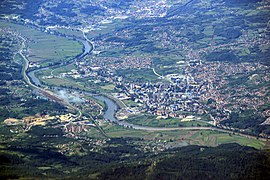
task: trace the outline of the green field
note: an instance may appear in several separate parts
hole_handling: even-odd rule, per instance
[[[61,61],[65,61],[73,58],[79,54],[82,53],[83,47],[83,45],[76,41],[67,39],[67,38],[57,36],[49,34],[27,26],[11,23],[0,21],[0,27],[5,28],[9,28],[13,29],[27,39],[26,45],[27,44],[29,50],[29,54],[28,59],[32,62],[37,62],[44,66],[49,65],[49,63],[55,63]]]
[[[44,83],[48,86],[59,86],[57,87],[61,86],[69,88],[84,90],[90,90],[90,89],[85,87],[84,83],[80,82],[77,82],[70,78],[52,78],[50,79],[42,79],[43,83]]]
[[[123,100],[123,103],[127,105],[129,107],[136,107],[139,105],[137,103],[131,100]]]
[[[86,32],[86,36],[90,39],[94,38],[98,36],[106,35],[106,34],[111,32],[122,26],[124,26],[128,24],[128,22],[120,20],[114,20],[113,22],[106,24],[100,25],[99,28],[93,29],[87,33]]]
[[[215,131],[196,131],[189,139],[190,144],[201,145],[212,146],[216,146],[221,144],[232,143],[237,143],[244,146],[248,146],[260,149],[264,148],[265,144],[263,141],[258,140],[254,139],[250,139],[236,135],[228,134]]]
[[[157,78],[159,77],[154,74],[152,69],[122,69],[117,71],[117,74],[122,76],[126,79],[130,81],[139,81],[146,82],[148,81],[153,82],[157,82],[161,80]]]
[[[201,126],[210,126],[209,124],[199,121],[194,120],[192,121],[180,121],[183,119],[175,118],[160,118],[160,119],[153,115],[143,115],[145,116],[133,117],[127,119],[127,121],[137,125],[140,125],[152,127],[182,127]]]
[[[73,29],[69,29],[61,28],[60,27],[55,29],[54,30],[62,34],[68,35],[69,36],[76,37],[84,39],[83,34],[81,31]]]
[[[147,141],[159,140],[168,142],[168,144],[173,146],[177,146],[177,144],[185,142],[191,145],[213,146],[217,146],[221,144],[233,143],[237,143],[244,146],[248,146],[253,147],[257,149],[263,149],[266,144],[262,141],[254,139],[250,139],[236,135],[216,131],[206,130],[184,130],[162,131],[148,131],[138,130],[130,128],[125,128],[118,125],[106,124],[101,126],[108,136],[114,138],[126,137],[133,138],[141,138]],[[92,131],[91,134],[97,136],[96,131]]]
[[[48,76],[52,75],[54,76],[58,76],[62,73],[66,73],[71,71],[72,70],[77,68],[75,67],[74,63],[71,64],[68,64],[68,65],[55,68],[51,68],[40,71],[39,71],[36,73],[40,76]]]
[[[109,84],[105,85],[100,87],[100,88],[107,91],[113,91],[115,87],[115,85],[113,84]]]

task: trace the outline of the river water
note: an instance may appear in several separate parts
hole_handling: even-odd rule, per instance
[[[132,124],[125,121],[120,121],[115,118],[115,114],[118,108],[118,106],[114,101],[103,95],[94,95],[87,92],[82,92],[89,95],[105,103],[107,108],[106,109],[103,116],[104,118],[105,119],[118,124],[122,126],[129,127],[134,129],[147,130],[153,131],[168,130],[176,130],[179,128],[167,128],[149,127],[141,126]],[[36,76],[35,74],[36,72],[44,70],[49,68],[51,67],[44,67],[46,68],[42,68],[32,71],[28,72],[27,74],[32,83],[38,86],[42,86],[41,82],[40,81]],[[79,56],[75,58],[82,58],[93,50],[93,46],[87,41],[79,40],[84,46],[84,52]],[[58,65],[56,66],[62,66],[60,65],[62,64]],[[61,65],[65,65],[67,64],[63,64]],[[63,89],[65,88],[61,88],[59,89]]]
[[[115,102],[108,98],[104,96],[100,95],[96,96],[94,96],[94,98],[99,100],[105,103],[106,105],[106,111],[104,113],[104,119],[116,122],[117,121],[119,121],[115,118],[115,114],[118,108],[117,104]]]
[[[99,96],[92,96],[95,98],[105,103],[107,107],[105,112],[104,113],[104,119],[115,122],[119,122],[118,121],[115,117],[115,114],[118,108],[117,104],[113,101],[105,96],[101,95],[97,95]],[[42,68],[28,72],[27,74],[32,83],[36,85],[37,86],[42,86],[42,84],[38,78],[36,76],[36,72],[45,70],[51,67],[44,67],[46,68]],[[90,53],[93,49],[93,45],[91,45],[88,41],[84,40],[80,40],[78,39],[84,46],[84,51],[81,55],[76,58],[78,59],[82,58],[86,55]],[[87,94],[89,93],[85,92],[83,92]],[[60,66],[62,65],[57,65]]]
[[[45,70],[51,67],[45,67],[43,68],[42,68],[28,72],[27,74],[30,79],[32,83],[38,86],[42,86],[41,82],[40,81],[36,76],[36,72]],[[93,49],[93,45],[89,43],[89,42],[85,40],[77,39],[77,40],[83,44],[84,48],[84,52],[80,55],[77,57],[76,58],[76,59],[80,59],[84,57],[86,55],[90,53]],[[56,66],[67,65],[62,63],[62,64]]]

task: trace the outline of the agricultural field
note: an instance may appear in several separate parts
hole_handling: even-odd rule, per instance
[[[148,142],[155,141],[159,141],[166,142],[165,144],[168,146],[176,147],[181,144],[192,145],[213,146],[217,146],[221,144],[225,144],[233,142],[244,146],[248,146],[253,147],[257,149],[263,149],[266,145],[266,143],[262,141],[254,139],[250,139],[237,135],[224,133],[216,131],[204,130],[205,131],[191,130],[192,131],[186,130],[162,131],[146,131],[131,129],[124,128],[120,126],[116,125],[111,125],[105,124],[101,126],[107,134],[111,137],[116,138],[122,137],[129,138],[141,138]],[[90,135],[92,134],[87,134]]]
[[[0,21],[0,26],[3,28],[9,28],[13,30],[22,36],[28,41],[27,46],[27,55],[30,62],[36,63],[42,66],[48,66],[48,65],[67,61],[82,53],[83,49],[83,45],[76,41],[43,32],[40,30],[28,26]]]
[[[146,115],[141,115],[137,117],[131,117],[125,120],[133,124],[145,126],[154,127],[183,127],[202,126],[212,126],[206,122],[208,121],[197,121],[196,118],[188,118],[190,117],[184,118],[170,118],[172,117],[167,118],[150,115],[144,114]]]
[[[117,73],[118,75],[122,76],[126,79],[133,82],[157,82],[161,80],[154,74],[152,69],[125,69],[123,70],[118,70]]]

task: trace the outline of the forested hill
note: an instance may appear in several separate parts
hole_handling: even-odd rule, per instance
[[[79,179],[156,179],[227,179],[267,179],[270,175],[270,160],[269,152],[257,150],[249,147],[241,146],[237,144],[225,144],[215,147],[189,146],[170,150],[154,156],[149,157],[145,156],[145,158],[137,157],[137,160],[126,162],[108,163],[109,160],[117,159],[117,157],[110,157],[114,154],[100,155],[97,152],[91,155],[81,156],[75,156],[67,157],[57,153],[48,151],[38,152],[38,149],[27,150],[17,149],[15,153],[20,155],[2,153],[1,158],[1,168],[0,173],[2,178],[30,178]],[[53,164],[57,163],[59,167],[67,169],[66,174],[59,173],[56,166],[54,169],[44,169],[42,165],[44,160]],[[35,157],[35,161],[31,161],[31,157]],[[77,171],[70,171],[73,167]]]
[[[138,165],[121,166],[109,170],[100,175],[101,179],[106,179],[110,177],[110,179],[145,179],[145,174],[147,174],[147,179],[184,179],[188,180],[199,179],[266,179],[270,176],[270,165],[269,152],[264,152],[253,149],[253,148],[241,146],[237,144],[225,144],[214,148],[195,146],[189,146],[182,148],[176,150],[174,155],[146,164]]]

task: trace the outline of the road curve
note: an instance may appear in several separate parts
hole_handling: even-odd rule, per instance
[[[268,141],[268,139],[260,137],[256,137],[251,135],[244,134],[239,132],[235,132],[231,130],[219,128],[217,127],[201,127],[197,126],[191,127],[154,127],[142,126],[129,123],[125,121],[112,121],[115,123],[122,126],[138,130],[151,131],[167,131],[184,130],[208,130],[215,131],[232,134],[233,133],[240,136],[251,139],[257,139],[263,141]]]

